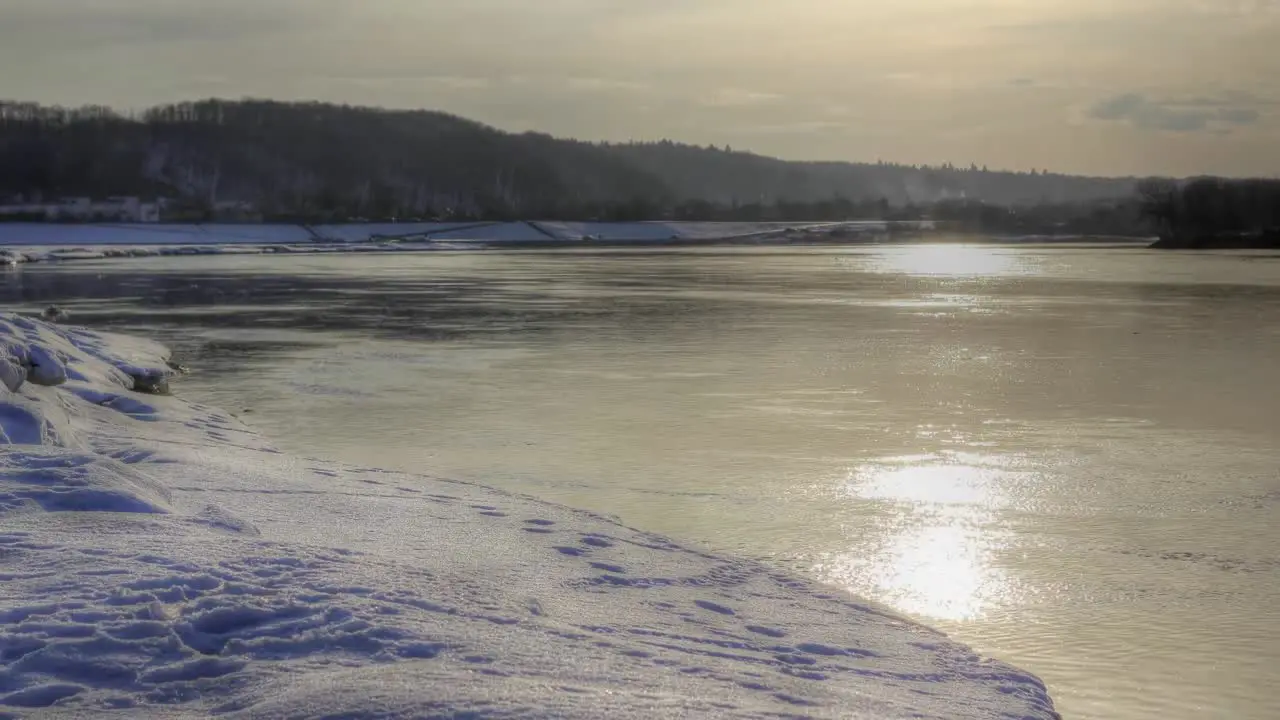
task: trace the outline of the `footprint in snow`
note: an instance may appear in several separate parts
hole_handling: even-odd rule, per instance
[[[694,603],[699,607],[709,611],[728,616],[735,616],[736,612],[728,607],[709,601],[703,600],[699,600]]]

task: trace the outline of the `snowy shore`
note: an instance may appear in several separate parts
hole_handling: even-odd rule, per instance
[[[0,266],[36,262],[171,255],[367,252],[413,252],[498,247],[558,246],[588,243],[634,245],[678,243],[694,244],[727,241],[749,241],[772,237],[816,237],[836,227],[874,233],[885,228],[882,222],[822,223],[638,222],[629,223],[518,222],[462,223],[394,223],[317,226],[285,225],[143,225],[0,223]]]
[[[102,334],[0,312],[0,642],[0,718],[38,717],[427,718],[660,718],[665,717],[1056,718],[1043,683],[1024,671],[977,656],[939,633],[839,592],[756,562],[714,555],[590,514],[477,485],[290,457],[224,411],[169,396],[136,391],[173,374],[164,348],[146,340]]]

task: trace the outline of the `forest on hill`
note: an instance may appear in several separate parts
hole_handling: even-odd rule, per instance
[[[1043,172],[992,171],[975,166],[916,166],[887,163],[791,162],[720,147],[701,147],[673,142],[593,143],[534,133],[510,133],[445,113],[261,100],[209,100],[156,107],[128,115],[100,106],[69,108],[0,101],[0,202],[75,197],[137,196],[174,198],[191,218],[213,217],[220,206],[252,206],[258,218],[318,221],[353,218],[542,219],[833,220],[859,218],[920,217],[941,212],[954,222],[1019,230],[1105,225],[1119,231],[1136,223],[1135,179],[1077,177]]]
[[[1140,214],[1151,222],[1159,236],[1156,247],[1174,249],[1247,249],[1280,248],[1280,179],[1230,179],[1203,177],[1183,182],[1157,179],[1144,180],[1138,188]]]

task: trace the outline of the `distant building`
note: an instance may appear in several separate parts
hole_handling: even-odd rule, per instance
[[[17,219],[30,220],[47,219],[49,214],[48,206],[40,203],[11,202],[0,204],[0,219]]]
[[[225,200],[213,202],[211,209],[212,218],[219,221],[246,221],[253,222],[261,220],[261,214],[252,202],[241,200]]]
[[[144,202],[136,197],[111,197],[99,202],[87,197],[62,198],[55,202],[13,202],[0,204],[0,217],[31,219],[42,219],[47,221],[112,222],[153,223],[159,222],[164,201]]]

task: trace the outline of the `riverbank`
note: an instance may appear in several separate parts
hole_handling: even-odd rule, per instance
[[[321,226],[253,224],[162,225],[132,225],[0,223],[0,266],[39,262],[134,257],[216,254],[287,254],[420,252],[456,250],[592,247],[655,247],[763,243],[848,242],[850,238],[885,232],[886,224],[875,222],[789,224],[775,223],[584,223],[523,221],[487,223],[394,223]]]
[[[152,342],[57,326],[5,313],[0,318],[8,390],[0,390],[0,546],[0,598],[0,716],[78,717],[163,713],[167,717],[421,717],[423,713],[485,717],[763,717],[800,713],[813,717],[1056,718],[1042,682],[1025,672],[978,656],[934,631],[864,602],[759,563],[711,554],[586,513],[477,485],[286,456],[226,411],[136,391],[136,379],[171,375],[167,351]]]
[[[1100,243],[1117,244],[1141,241],[1133,238],[1070,236],[984,236],[948,233],[933,228],[927,223],[891,223],[876,221],[789,224],[785,223],[673,222],[601,223],[523,221],[515,222],[457,224],[435,223],[396,223],[319,226],[247,224],[169,225],[123,225],[20,223],[0,223],[0,266],[39,262],[161,256],[243,254],[396,253],[494,249],[661,248],[772,245],[810,246],[915,242],[965,244],[1034,243],[1043,244]]]
[[[840,230],[875,232],[887,228],[886,222],[858,221],[832,223],[726,222],[591,222],[515,221],[499,222],[444,223],[438,222],[365,223],[334,225],[262,224],[106,224],[0,223],[0,246],[50,246],[245,245],[286,245],[424,241],[521,242],[645,242],[678,240],[689,241],[727,239]]]
[[[1183,235],[1164,235],[1150,246],[1154,249],[1185,250],[1259,250],[1280,249],[1280,228],[1266,231],[1247,233],[1230,233]]]

